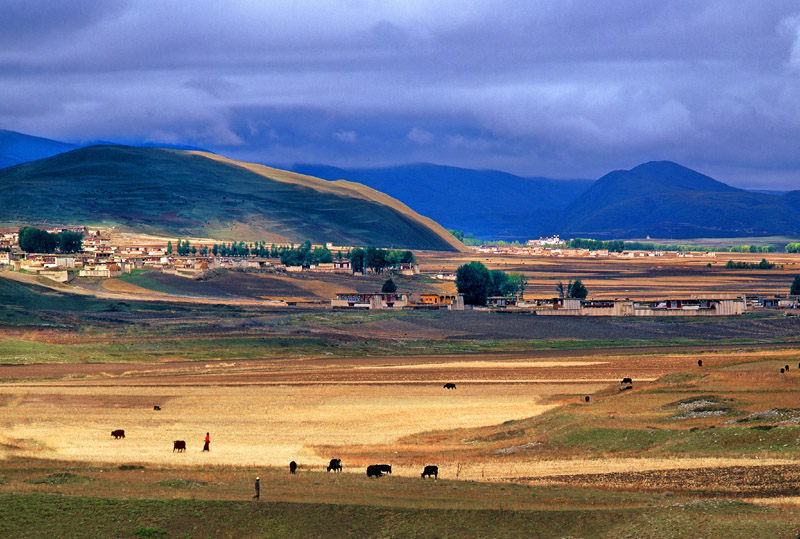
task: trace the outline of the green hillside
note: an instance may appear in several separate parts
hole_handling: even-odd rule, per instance
[[[60,225],[75,224],[116,225],[119,229],[179,237],[207,237],[222,240],[264,240],[278,242],[298,242],[308,239],[315,243],[331,242],[342,245],[370,245],[410,249],[455,250],[460,246],[442,227],[412,211],[394,199],[358,184],[331,182],[265,167],[231,161],[209,154],[160,149],[117,146],[93,146],[0,170],[0,220],[3,224]]]

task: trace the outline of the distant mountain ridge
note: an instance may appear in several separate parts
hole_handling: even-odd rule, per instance
[[[178,237],[206,237],[229,241],[237,240],[299,243],[307,239],[313,242],[433,250],[458,250],[464,247],[438,224],[417,214],[400,202],[362,185],[345,182],[332,182],[254,164],[238,162],[202,152],[119,146],[92,146],[0,170],[0,220],[5,224],[105,224],[148,233]]]
[[[558,233],[564,237],[588,237],[601,239],[652,238],[672,239],[782,235],[800,235],[800,191],[748,191],[735,188],[673,162],[654,161],[626,170],[614,171],[597,180],[555,180],[544,178],[525,178],[494,170],[481,171],[429,164],[417,164],[371,169],[345,169],[322,165],[293,165],[294,172],[331,180],[348,179],[351,195],[361,189],[356,182],[373,189],[373,202],[378,201],[375,191],[389,195],[379,203],[394,207],[399,201],[429,227],[445,227],[474,233],[478,238],[517,240]],[[0,130],[0,174],[6,167],[60,154],[75,149],[76,145]],[[236,235],[220,219],[214,230],[228,238]],[[364,233],[364,222],[352,222],[356,235]],[[7,201],[4,207],[14,212],[18,201]],[[233,211],[225,204],[221,204],[219,212]],[[107,189],[103,191],[113,198],[119,195]],[[241,222],[236,230],[240,232],[248,228]],[[187,229],[203,230],[195,223]],[[192,177],[175,169],[171,173]],[[178,221],[168,220],[174,230]],[[146,168],[140,173],[150,174]]]
[[[345,179],[362,183],[400,200],[420,213],[433,219],[447,228],[471,232],[482,238],[523,240],[546,233],[554,212],[564,208],[592,184],[594,180],[556,180],[545,178],[526,178],[495,170],[476,170],[422,163],[392,167],[368,169],[344,169],[322,165],[297,164],[290,167],[293,171],[332,180]]]
[[[621,238],[670,238],[731,237],[800,234],[800,210],[795,202],[800,192],[794,191],[778,196],[747,191],[732,187],[668,160],[644,163],[630,170],[618,170],[603,176],[561,212],[551,225],[554,230],[567,237],[586,237],[602,239]]]
[[[48,157],[76,149],[76,145],[24,134],[6,130],[0,130],[0,169],[11,166]]]

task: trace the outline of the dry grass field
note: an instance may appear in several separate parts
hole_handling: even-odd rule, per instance
[[[253,365],[209,364],[198,370],[163,372],[142,376],[131,370],[118,375],[99,373],[76,381],[74,371],[65,380],[3,385],[0,389],[3,411],[0,428],[4,438],[0,453],[47,458],[121,463],[130,462],[191,465],[212,464],[283,466],[294,459],[303,467],[322,468],[333,451],[347,462],[350,472],[369,463],[347,455],[348,447],[372,445],[390,446],[403,437],[435,429],[457,429],[492,425],[537,414],[554,406],[543,402],[553,395],[567,391],[589,393],[609,383],[609,379],[563,379],[553,371],[565,368],[587,369],[596,363],[584,360],[532,361],[449,361],[445,363],[343,362],[328,366],[314,366],[302,361],[261,369]],[[188,440],[187,454],[172,454],[172,440]],[[213,452],[201,454],[202,436],[211,431]],[[457,375],[458,390],[445,391],[441,385],[451,375]],[[125,440],[112,440],[110,430],[125,428]],[[402,455],[390,451],[384,458],[403,461]],[[418,473],[409,461],[407,474]],[[325,447],[329,451],[320,453],[316,448]]]

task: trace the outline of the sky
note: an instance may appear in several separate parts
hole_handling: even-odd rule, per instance
[[[603,0],[397,0],[231,0],[226,2],[151,0],[0,0],[0,128],[68,142],[104,141],[195,146],[237,159],[283,166],[302,162],[361,168],[423,162],[555,178],[592,178],[654,160],[672,160],[740,188],[800,190],[800,3],[795,0]]]

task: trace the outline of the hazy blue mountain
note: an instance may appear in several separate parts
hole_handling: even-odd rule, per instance
[[[3,168],[52,156],[82,147],[95,146],[117,146],[121,144],[117,141],[96,140],[77,145],[6,130],[0,130],[0,168]],[[135,145],[139,147],[164,148],[192,151],[208,151],[203,148],[191,145],[154,143],[150,141]]]
[[[592,184],[592,180],[556,180],[544,178],[526,178],[494,170],[475,170],[429,164],[414,164],[384,168],[364,169],[344,169],[322,165],[297,164],[292,167],[293,171],[331,180],[344,179],[361,183],[398,199],[419,213],[433,219],[447,228],[473,232],[477,237],[500,239],[528,239],[544,233],[555,212],[564,208]]]
[[[344,182],[331,182],[272,168],[229,160],[215,155],[174,150],[119,146],[92,146],[0,170],[0,219],[4,224],[57,225],[113,225],[122,230],[128,229],[173,237],[208,237],[216,239],[299,243],[307,239],[315,243],[330,242],[340,245],[371,245],[386,247],[437,250],[455,250],[463,247],[439,225],[418,215],[393,199],[361,185]]]
[[[0,168],[3,168],[56,155],[77,148],[75,145],[39,137],[32,136],[8,130],[0,130]]]
[[[598,180],[553,220],[551,228],[567,237],[617,238],[677,238],[764,236],[769,235],[800,234],[800,214],[797,209],[798,191],[779,196],[758,193],[737,189],[675,163],[661,161],[645,163],[630,170],[620,170],[609,173]]]

